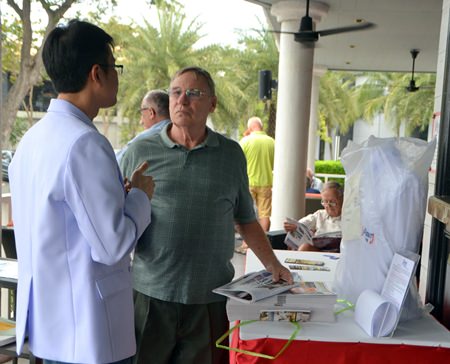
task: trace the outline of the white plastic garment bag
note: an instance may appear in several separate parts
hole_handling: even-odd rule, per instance
[[[394,253],[408,251],[419,254],[426,208],[428,187],[428,171],[433,157],[436,141],[428,142],[413,138],[377,138],[372,136],[362,144],[350,143],[342,152],[341,160],[346,173],[344,200],[342,216],[342,228],[341,257],[337,267],[334,287],[340,297],[355,303],[361,292],[366,289],[372,289],[380,294]],[[402,315],[402,319],[416,317],[419,313],[419,299],[415,283],[412,282]]]

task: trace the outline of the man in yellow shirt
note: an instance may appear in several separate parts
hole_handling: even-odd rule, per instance
[[[260,118],[256,117],[252,117],[248,120],[247,127],[248,125],[247,134],[240,142],[247,161],[247,171],[249,178],[250,191],[256,205],[259,222],[264,231],[269,231],[270,227],[270,222],[272,195],[272,190],[274,155],[275,140],[263,131],[263,124]],[[240,253],[245,253],[247,247],[245,241],[236,251]]]

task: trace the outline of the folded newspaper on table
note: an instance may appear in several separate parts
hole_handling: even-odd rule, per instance
[[[312,245],[319,249],[326,250],[338,250],[339,248],[342,237],[341,231],[336,231],[313,235],[312,231],[304,224],[296,220],[291,218],[287,218],[288,222],[296,225],[296,230],[287,234],[285,240],[286,245],[294,250],[298,250],[299,247],[304,243]]]
[[[271,273],[265,270],[260,270],[262,271],[249,273],[227,284],[213,290],[214,293],[220,294],[239,301],[241,302],[252,303],[265,298],[279,294],[299,285],[300,278],[297,274],[293,274],[294,282],[293,284],[289,284],[285,281],[281,280],[277,282],[273,282],[272,275]]]
[[[287,321],[306,321],[335,322],[334,306],[336,302],[337,296],[328,286],[325,282],[300,282],[299,286],[293,288],[288,291],[263,299],[251,304],[245,303],[234,300],[228,300],[226,308],[229,321],[243,320]]]

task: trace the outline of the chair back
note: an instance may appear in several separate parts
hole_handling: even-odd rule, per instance
[[[9,227],[2,226],[2,245],[5,252],[6,258],[17,259],[16,245],[15,242],[14,229]]]
[[[283,230],[273,230],[275,231],[270,231],[266,233],[266,235],[273,249],[284,250],[288,249],[287,248],[286,244],[284,244],[285,236],[286,238],[286,232]]]

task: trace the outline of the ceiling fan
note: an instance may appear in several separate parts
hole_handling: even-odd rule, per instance
[[[407,91],[411,92],[415,92],[419,90],[419,88],[420,87],[416,86],[414,77],[415,65],[415,61],[419,53],[419,50],[417,49],[410,50],[413,62],[412,63],[412,70],[411,79],[408,86],[406,88]]]
[[[310,1],[306,0],[306,15],[302,17],[300,24],[299,32],[275,31],[270,31],[275,33],[290,34],[294,34],[294,40],[298,42],[302,43],[308,46],[313,46],[314,42],[315,42],[322,36],[332,35],[341,33],[364,30],[375,27],[375,24],[370,22],[362,22],[358,24],[341,27],[322,30],[314,31],[313,20],[309,15],[309,5]]]

